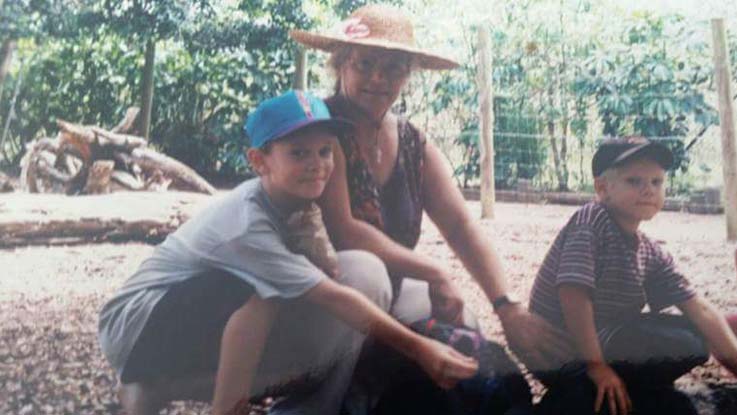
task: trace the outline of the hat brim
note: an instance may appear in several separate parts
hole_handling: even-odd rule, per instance
[[[306,128],[319,126],[327,129],[334,133],[337,136],[347,133],[353,132],[355,127],[353,123],[343,118],[332,118],[328,119],[316,119],[306,120],[300,123],[293,125],[288,128],[277,133],[269,140],[266,142],[272,142],[283,139],[293,133]]]
[[[358,45],[405,52],[414,56],[416,64],[419,68],[431,70],[445,70],[457,68],[460,64],[450,59],[399,43],[383,40],[367,38],[346,39],[323,35],[316,34],[301,30],[292,30],[289,34],[295,41],[306,46],[328,52],[334,52],[339,46],[349,46]]]
[[[632,148],[622,153],[612,161],[612,166],[620,165],[623,163],[636,157],[646,157],[655,161],[665,170],[669,170],[674,165],[674,157],[672,151],[667,147],[661,144],[650,142]]]

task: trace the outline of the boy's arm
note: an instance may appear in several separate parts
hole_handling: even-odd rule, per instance
[[[307,300],[325,307],[329,312],[353,327],[364,332],[370,331],[378,338],[418,363],[440,387],[450,389],[460,380],[473,376],[478,369],[478,363],[473,359],[463,355],[448,346],[417,334],[402,325],[357,291],[342,285],[330,279],[324,279],[304,295]]]
[[[729,327],[725,319],[714,307],[710,302],[698,295],[690,299],[677,305],[677,306],[692,322],[698,329],[706,339],[716,357],[732,374],[737,375],[737,339]]]
[[[587,288],[573,284],[560,284],[558,293],[566,325],[577,347],[582,359],[586,362],[588,375],[597,387],[597,394],[595,402],[595,412],[599,412],[606,397],[610,413],[626,415],[631,409],[631,402],[625,386],[623,382],[612,368],[606,364],[597,335],[594,320],[593,306]]]

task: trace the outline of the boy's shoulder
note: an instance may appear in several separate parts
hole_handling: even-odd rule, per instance
[[[604,205],[596,201],[592,201],[579,208],[571,217],[568,222],[567,227],[577,226],[588,226],[592,228],[596,231],[603,231],[613,223],[610,214]]]

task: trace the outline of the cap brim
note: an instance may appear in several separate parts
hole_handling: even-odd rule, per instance
[[[388,50],[400,51],[405,52],[414,56],[418,67],[430,70],[445,70],[457,68],[460,64],[450,59],[402,44],[383,40],[373,39],[344,39],[328,36],[316,34],[301,30],[292,30],[289,34],[291,38],[299,43],[309,47],[319,49],[328,52],[333,52],[338,47],[344,45],[359,45],[373,47]]]
[[[353,131],[355,127],[353,123],[343,118],[332,118],[328,119],[318,119],[306,120],[283,131],[281,131],[268,141],[271,142],[282,139],[291,134],[299,130],[304,129],[309,127],[320,126],[330,130],[337,135],[341,135],[347,132],[349,133]]]
[[[612,165],[618,165],[637,156],[648,156],[655,161],[666,170],[670,169],[674,163],[674,157],[672,151],[667,147],[661,144],[650,142],[632,148],[620,154],[612,163]]]

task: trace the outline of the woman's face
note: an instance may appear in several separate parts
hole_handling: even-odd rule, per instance
[[[368,47],[353,47],[347,58],[342,64],[339,70],[341,94],[376,118],[380,117],[393,105],[400,93],[402,88],[409,78],[411,63],[409,54],[398,51],[390,51]]]

